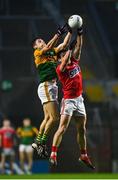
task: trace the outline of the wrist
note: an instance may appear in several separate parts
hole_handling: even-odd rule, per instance
[[[83,33],[83,28],[81,27],[77,29],[77,33],[80,37]]]
[[[56,34],[56,38],[58,38],[62,35],[61,34],[57,32]]]
[[[71,35],[72,33],[72,29],[70,28],[69,27],[68,31]]]

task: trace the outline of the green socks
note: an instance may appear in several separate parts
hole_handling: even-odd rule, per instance
[[[41,144],[46,144],[47,139],[47,135],[45,134],[43,134],[41,140]]]
[[[41,135],[43,134],[39,133],[36,138],[36,142],[42,144],[46,144],[47,139],[47,135],[45,134]]]
[[[36,142],[39,143],[41,143],[42,134],[39,132],[36,138]]]

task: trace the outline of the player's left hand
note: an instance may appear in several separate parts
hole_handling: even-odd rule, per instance
[[[77,29],[77,33],[80,37],[83,33],[83,27],[81,25],[81,27]]]

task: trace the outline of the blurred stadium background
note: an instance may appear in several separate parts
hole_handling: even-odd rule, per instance
[[[33,60],[33,51],[31,47],[31,42],[34,37],[39,36],[43,37],[47,42],[55,32],[58,24],[62,24],[71,14],[80,14],[84,20],[84,44],[82,52],[81,63],[84,79],[84,94],[86,107],[88,115],[88,121],[87,125],[88,129],[87,133],[89,152],[96,166],[96,172],[118,172],[118,145],[117,141],[118,133],[118,55],[118,41],[117,37],[118,29],[118,0],[68,0],[0,0],[0,125],[2,122],[2,118],[6,115],[11,119],[14,127],[20,126],[23,118],[29,116],[32,120],[34,125],[38,127],[43,115],[42,108],[39,100],[37,94],[38,79]],[[60,149],[61,153],[59,155],[64,157],[59,160],[59,164],[57,168],[53,169],[49,167],[48,160],[41,160],[37,161],[37,157],[34,155],[34,172],[40,172],[44,173],[49,172],[61,172],[65,173],[89,172],[89,170],[81,165],[77,163],[78,153],[78,148],[75,139],[75,128],[73,122],[72,122],[65,136]],[[51,137],[48,144],[51,145]],[[61,99],[61,94],[59,94],[59,99]]]

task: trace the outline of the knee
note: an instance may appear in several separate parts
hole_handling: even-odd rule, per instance
[[[24,155],[20,153],[20,160],[23,161],[24,159]]]
[[[59,135],[63,135],[65,133],[66,129],[67,129],[65,125],[64,125],[60,127],[59,127],[57,131],[58,136]]]
[[[48,119],[49,118],[45,118],[42,122],[41,125],[45,125],[47,123]]]
[[[44,123],[47,123],[48,119],[50,118],[48,114],[46,115],[45,116],[43,120]]]
[[[50,117],[49,121],[55,124],[56,123],[57,123],[59,119],[59,115],[50,115]]]

